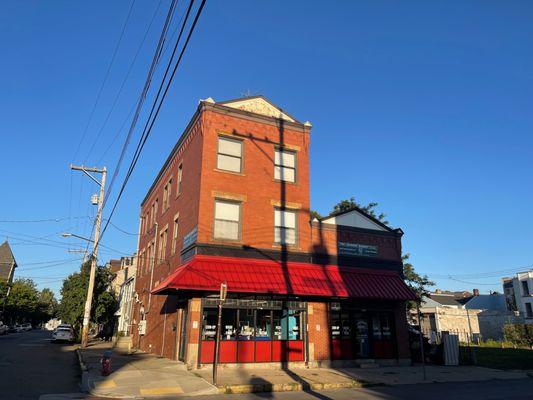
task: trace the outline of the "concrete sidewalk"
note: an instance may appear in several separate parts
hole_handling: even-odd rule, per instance
[[[111,343],[91,343],[88,348],[79,350],[80,360],[82,371],[82,388],[95,396],[119,398],[140,398],[162,396],[178,397],[183,395],[192,396],[212,394],[218,393],[218,389],[200,377],[189,372],[183,364],[156,356],[143,353],[127,354],[116,349],[111,349]],[[108,376],[102,376],[100,360],[105,350],[113,350],[111,366],[113,372]]]
[[[110,343],[97,343],[84,350],[79,350],[84,387],[91,395],[104,397],[125,398],[143,398],[169,396],[173,398],[224,393],[286,392],[291,391],[310,391],[364,387],[379,385],[395,385],[443,382],[457,382],[480,381],[528,378],[528,371],[506,371],[470,366],[449,367],[441,366],[426,366],[426,380],[424,380],[421,366],[403,367],[384,367],[372,369],[350,368],[286,368],[282,369],[264,368],[231,368],[220,366],[218,373],[218,388],[212,385],[212,370],[208,368],[194,371],[187,371],[184,364],[144,353],[126,354],[117,350],[113,350],[112,363],[112,374],[106,377],[101,376],[100,360],[104,351],[110,349]]]
[[[340,368],[332,369],[324,368],[264,369],[220,368],[218,375],[218,386],[221,393],[238,393],[267,392],[335,389],[387,385],[420,384],[424,383],[481,381],[511,379],[522,379],[528,377],[527,371],[504,371],[479,367],[465,366],[452,367],[440,366],[426,366],[426,379],[424,379],[421,366],[412,367],[383,367],[371,369],[351,368]],[[211,381],[212,371],[208,369],[194,372],[206,380]]]
[[[344,368],[337,369],[338,373],[343,373],[359,381],[370,382],[374,384],[388,385],[419,384],[426,383],[465,382],[512,379],[521,379],[529,377],[528,371],[508,371],[471,366],[438,366],[434,365],[426,366],[426,379],[424,379],[421,365],[417,366],[389,367],[382,367],[374,369]]]
[[[238,393],[277,392],[311,390],[323,390],[349,388],[368,386],[368,383],[362,382],[347,374],[332,369],[322,368],[288,368],[282,369],[264,368],[266,369],[258,368],[249,369],[241,368],[219,368],[217,382],[220,393],[230,394]],[[212,369],[202,369],[193,372],[198,376],[210,382],[212,381]]]

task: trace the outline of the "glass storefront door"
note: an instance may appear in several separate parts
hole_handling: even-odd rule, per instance
[[[369,358],[370,354],[369,333],[369,326],[368,315],[362,314],[354,314],[353,323],[354,336],[353,334],[354,353],[356,358]]]

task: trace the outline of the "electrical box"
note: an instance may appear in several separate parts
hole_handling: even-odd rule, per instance
[[[138,328],[140,336],[141,335],[145,335],[146,329],[146,320],[140,320],[139,323]]]
[[[98,204],[99,196],[97,194],[93,194],[91,197],[91,201],[92,205],[96,205]]]

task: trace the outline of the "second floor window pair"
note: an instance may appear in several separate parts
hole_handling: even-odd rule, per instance
[[[214,239],[235,240],[240,240],[241,236],[241,203],[224,200],[215,200]],[[296,211],[285,210],[278,208],[274,208],[274,243],[281,245],[295,245],[297,238],[297,215]]]
[[[244,144],[241,140],[224,137],[218,137],[217,164],[217,169],[227,171],[238,173],[243,173],[243,152]],[[274,179],[279,181],[296,182],[296,152],[277,148],[274,151]]]

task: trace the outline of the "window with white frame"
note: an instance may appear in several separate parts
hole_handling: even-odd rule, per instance
[[[177,247],[178,233],[179,221],[179,217],[176,216],[174,219],[173,232],[172,240],[171,253],[173,255],[175,254]]]
[[[170,179],[166,185],[165,184],[163,195],[163,202],[162,207],[163,207],[162,211],[164,212],[165,211],[169,208],[170,204],[170,196],[172,184],[172,179]]]
[[[160,240],[159,253],[158,258],[159,258],[158,262],[162,262],[166,257],[166,253],[168,234],[168,228],[166,228],[161,232],[160,236]]]
[[[182,184],[183,170],[183,166],[181,162],[178,167],[177,182],[177,195],[179,195],[181,193],[182,189]]]
[[[215,200],[214,238],[219,239],[237,240],[240,238],[240,234],[241,204],[237,202],[222,200]]]
[[[275,243],[280,244],[295,245],[297,236],[297,223],[296,219],[297,214],[295,211],[285,210],[278,208],[274,209],[274,224],[275,226],[274,231],[274,235]]]
[[[242,160],[243,142],[239,140],[232,139],[224,137],[218,137],[217,169],[234,172],[238,173],[242,172]]]
[[[280,149],[275,149],[274,160],[274,178],[277,180],[289,182],[295,182],[296,178],[296,152]]]

